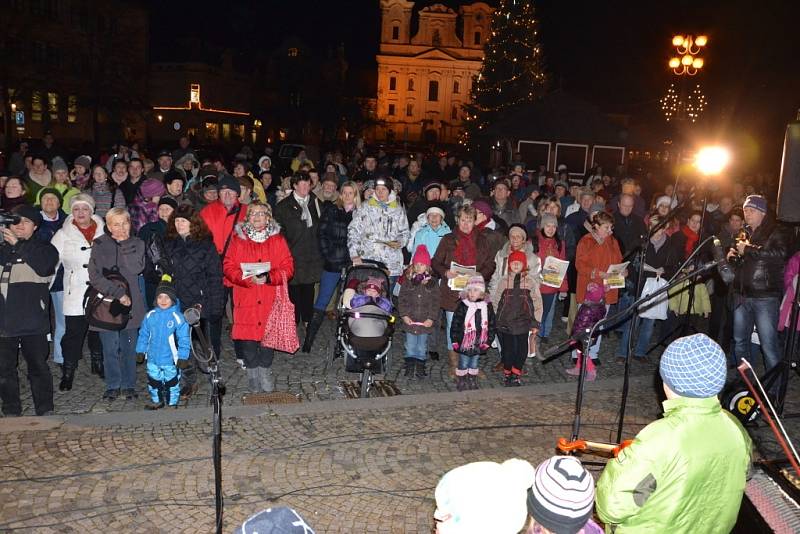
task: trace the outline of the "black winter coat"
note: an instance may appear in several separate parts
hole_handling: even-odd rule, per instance
[[[319,246],[324,262],[324,270],[328,272],[338,272],[352,264],[348,248],[348,228],[353,216],[353,211],[348,212],[332,203],[326,203],[320,220],[319,235]]]
[[[772,221],[765,220],[752,234],[749,240],[750,245],[746,247],[744,255],[736,268],[736,272],[733,287],[735,293],[742,296],[754,298],[781,297],[783,293],[783,279],[784,269],[789,253],[789,238],[784,229],[779,227]]]
[[[476,335],[476,341],[474,346],[471,350],[466,350],[462,347],[465,330],[465,322],[467,310],[467,306],[460,300],[459,300],[454,313],[451,325],[451,343],[458,343],[459,347],[456,352],[469,356],[473,356],[486,353],[487,349],[481,349],[477,340],[480,339],[482,331],[481,327],[482,321],[482,316],[480,310],[475,313]],[[492,303],[487,301],[488,315],[488,333],[486,341],[486,345],[491,345],[496,333],[495,320],[495,314],[493,308]]]
[[[49,299],[48,287],[59,260],[58,250],[51,244],[32,239],[20,240],[13,246],[6,242],[0,244],[0,312],[0,336],[5,337],[33,335],[42,335],[50,332]]]
[[[294,275],[290,282],[291,285],[315,283],[319,281],[323,265],[323,259],[320,249],[319,241],[320,219],[322,213],[323,203],[311,192],[309,196],[308,206],[313,222],[312,226],[308,227],[305,221],[301,220],[302,209],[296,200],[294,194],[290,194],[275,207],[274,218],[281,227],[281,232],[287,241],[295,266]]]
[[[225,296],[223,281],[222,264],[213,242],[210,238],[198,240],[190,238],[185,239],[179,237],[172,239],[165,239],[163,243],[164,251],[171,263],[173,282],[182,310],[200,303],[201,307],[201,318],[214,318],[221,317],[224,312]]]

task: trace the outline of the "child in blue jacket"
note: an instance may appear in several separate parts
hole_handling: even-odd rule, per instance
[[[188,367],[191,339],[191,329],[180,311],[175,290],[171,284],[168,276],[164,276],[156,291],[155,308],[146,314],[140,328],[136,349],[140,358],[146,356],[147,362],[148,389],[150,393],[152,402],[146,405],[146,409],[157,410],[167,405],[177,406],[180,394],[180,370]]]

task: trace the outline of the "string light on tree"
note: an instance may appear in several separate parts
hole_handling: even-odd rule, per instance
[[[472,86],[471,104],[466,107],[466,118],[465,131],[458,143],[478,148],[476,134],[495,121],[503,111],[516,106],[534,101],[544,93],[547,81],[541,49],[538,40],[538,24],[532,0],[501,0],[492,18],[492,28],[490,37],[485,45],[485,55],[482,67]]]

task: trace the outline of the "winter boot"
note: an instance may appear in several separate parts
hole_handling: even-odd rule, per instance
[[[90,354],[91,373],[96,375],[103,380],[105,378],[104,371],[104,365],[102,349],[96,351],[92,350]]]
[[[406,377],[412,377],[414,373],[416,363],[416,359],[412,358],[405,358],[404,375]]]
[[[248,388],[251,393],[258,393],[261,389],[260,377],[260,373],[259,368],[247,368],[246,370],[248,382]]]
[[[311,321],[307,324],[306,334],[302,349],[302,352],[306,353],[310,353],[313,345],[314,340],[317,334],[319,329],[325,318],[325,311],[315,309]]]
[[[75,370],[75,368],[70,366],[65,362],[62,366],[62,377],[59,386],[59,391],[70,391],[72,388]]]
[[[270,393],[275,390],[275,380],[272,368],[270,367],[258,367],[260,382],[260,387],[262,392]]]
[[[426,367],[426,362],[421,360],[417,360],[415,373],[417,378],[423,378],[427,376]]]
[[[478,379],[478,375],[476,374],[469,374],[467,378],[467,385],[469,390],[475,390],[479,389]]]
[[[448,354],[449,364],[449,368],[448,375],[451,377],[457,376],[455,372],[458,366],[459,356],[457,352],[451,350]]]
[[[467,377],[465,376],[456,376],[456,387],[457,391],[461,392],[466,390],[467,388],[468,390]]]
[[[581,363],[584,358],[588,362],[585,377],[587,381],[594,381],[596,378],[596,371],[594,363],[592,359],[587,357],[577,358],[575,365],[572,369],[568,369],[566,373],[572,376],[579,376],[581,371]]]

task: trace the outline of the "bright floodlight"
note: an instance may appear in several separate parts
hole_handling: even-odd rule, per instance
[[[728,150],[722,147],[706,147],[699,150],[697,154],[695,162],[696,166],[700,172],[706,175],[715,175],[720,173],[728,164],[730,160],[730,154]]]

